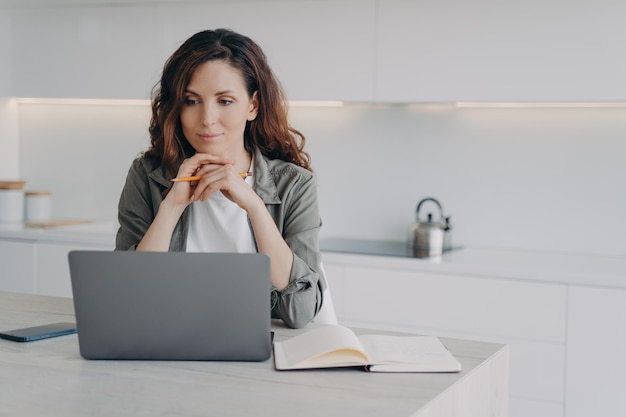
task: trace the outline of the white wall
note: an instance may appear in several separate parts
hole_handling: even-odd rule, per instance
[[[392,108],[384,109],[327,110],[297,114],[297,121],[311,137],[310,145],[319,171],[327,234],[368,238],[403,239],[409,225],[413,220],[417,202],[423,197],[433,196],[439,199],[455,224],[454,238],[457,244],[497,246],[577,252],[626,254],[626,224],[622,213],[626,213],[626,196],[624,192],[626,145],[626,109],[463,109],[447,111],[432,111]]]
[[[118,198],[128,169],[133,158],[149,145],[147,130],[149,122],[149,106],[118,105],[66,105],[20,104],[20,174],[26,182],[25,189],[46,189],[52,192],[54,218],[91,219],[115,219]]]
[[[418,201],[430,195],[439,199],[455,224],[454,241],[459,244],[625,255],[626,199],[622,184],[626,171],[622,162],[626,153],[626,109],[430,109],[407,106],[350,106],[341,108],[294,108],[291,113],[294,125],[306,133],[315,168],[319,176],[321,206],[325,224],[323,235],[404,240]],[[533,1],[527,12],[517,13],[526,3],[495,7],[489,0],[480,0],[478,10],[457,0],[448,0],[449,11],[435,2],[413,2],[406,0],[371,0],[367,2],[345,1],[339,9],[329,0],[319,7],[328,15],[353,8],[360,11],[354,22],[347,20],[345,30],[333,20],[336,37],[345,31],[363,33],[359,63],[351,72],[366,71],[371,82],[358,83],[339,98],[359,97],[361,86],[386,101],[405,97],[397,92],[409,91],[407,102],[440,95],[423,95],[414,77],[436,86],[451,86],[450,101],[462,98],[451,80],[486,91],[499,91],[484,74],[489,68],[504,77],[536,70],[539,78],[523,78],[540,91],[552,87],[552,78],[540,78],[547,71],[563,82],[563,90],[582,93],[582,100],[612,97],[605,91],[622,91],[620,77],[603,77],[605,66],[617,74],[624,63],[612,50],[626,34],[613,17],[622,7],[612,0],[578,3],[563,16],[559,11],[571,5],[563,0]],[[0,64],[0,75],[13,70],[22,92],[44,93],[79,93],[96,98],[108,84],[94,83],[93,79],[113,80],[123,92],[140,83],[140,97],[145,97],[146,74],[156,74],[163,63],[153,64],[191,26],[214,26],[216,21],[232,24],[267,40],[270,52],[277,42],[289,58],[278,66],[289,73],[302,74],[290,53],[298,47],[317,62],[326,59],[348,68],[355,48],[335,48],[330,55],[318,37],[318,26],[303,25],[297,33],[305,40],[279,43],[273,26],[259,22],[259,8],[269,20],[272,10],[286,10],[284,0],[251,4],[216,1],[212,4],[185,2],[157,6],[148,0],[144,6],[52,8],[66,25],[78,25],[79,30],[55,31],[48,43],[42,44],[29,28],[44,20],[54,30],[48,9],[16,8],[12,33],[16,42],[0,41],[0,50],[12,50],[16,65]],[[52,189],[55,217],[114,218],[118,197],[130,160],[147,145],[148,108],[141,106],[71,106],[20,104],[19,175],[28,181],[26,187]],[[426,38],[425,49],[414,49],[413,16],[431,16],[443,31]],[[43,45],[43,56],[62,57],[40,72],[26,51]],[[82,67],[81,53],[91,40],[102,41],[93,66]],[[447,24],[472,30],[473,41],[461,48],[454,33],[444,30]],[[9,170],[15,170],[18,152],[14,138],[1,148]],[[504,49],[523,62],[511,67],[491,66],[502,58],[491,52]],[[305,0],[292,7],[290,24],[302,20],[314,3]],[[580,70],[579,59],[595,71],[561,75],[560,64]],[[343,80],[325,65],[314,66],[321,79]],[[514,81],[508,99],[524,99],[525,84]],[[117,65],[128,55],[140,58],[133,71],[125,71]],[[413,70],[432,63],[444,67],[421,74]],[[103,37],[72,38],[91,28]],[[564,60],[544,61],[542,53],[553,54],[557,58],[566,52]],[[556,94],[555,99],[580,97]],[[103,62],[114,62],[113,72]],[[107,27],[116,34],[109,40]],[[480,10],[497,10],[495,16]],[[502,24],[514,20],[513,28]]]
[[[429,195],[439,199],[455,224],[454,237],[456,244],[626,255],[626,220],[626,195],[623,191],[626,174],[626,109],[451,109],[435,110],[406,106],[355,106],[337,108],[292,108],[290,115],[294,125],[307,136],[307,146],[319,179],[321,207],[324,222],[323,237],[334,236],[397,240],[404,240],[419,200]],[[146,106],[89,106],[20,104],[21,174],[29,188],[44,188],[53,190],[54,214],[59,217],[115,218],[117,201],[130,160],[147,146],[149,110]]]
[[[9,180],[19,179],[19,139],[18,106],[14,99],[0,97],[0,179]]]
[[[0,60],[0,97],[10,95],[12,63],[12,15],[10,11],[0,10],[0,56],[2,57]]]
[[[17,115],[17,106],[15,102],[9,98],[11,91],[12,69],[12,26],[11,13],[8,11],[0,10],[0,58],[0,101],[0,179],[18,179],[19,173],[18,159],[19,145],[19,141]]]

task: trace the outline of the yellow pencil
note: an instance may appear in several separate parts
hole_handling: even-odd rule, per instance
[[[174,178],[170,180],[173,182],[184,182],[197,181],[203,178],[202,176],[191,176],[190,177],[186,177]],[[252,176],[252,172],[240,172],[239,175],[243,178],[245,178],[249,176]]]

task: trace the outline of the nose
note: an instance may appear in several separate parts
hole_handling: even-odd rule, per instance
[[[215,106],[210,105],[209,103],[205,103],[203,106],[202,113],[202,124],[203,126],[207,126],[214,125],[216,122],[217,114]]]

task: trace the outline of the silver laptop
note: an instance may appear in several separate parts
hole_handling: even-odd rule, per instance
[[[87,359],[180,360],[265,361],[271,356],[270,284],[269,257],[265,254],[105,251],[72,251],[68,254],[80,354]]]

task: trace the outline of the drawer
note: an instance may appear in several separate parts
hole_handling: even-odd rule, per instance
[[[475,277],[371,268],[345,267],[343,274],[343,295],[340,317],[348,321],[363,320],[373,323],[423,329],[431,329],[435,332],[442,329],[488,337],[518,338],[525,340],[563,344],[565,339],[567,293],[565,287],[556,285],[504,279]]]

